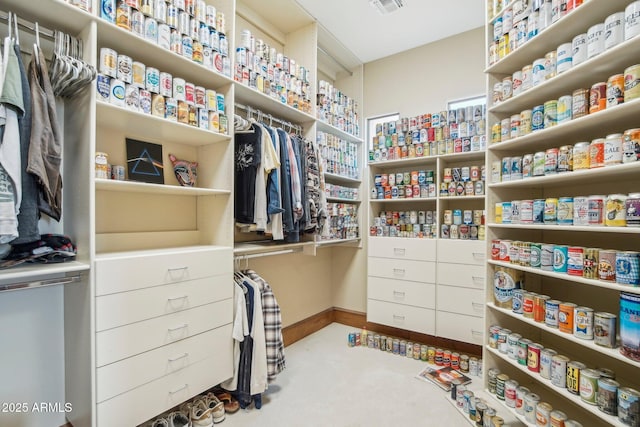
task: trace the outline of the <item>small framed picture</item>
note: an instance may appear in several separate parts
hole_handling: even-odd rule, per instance
[[[129,180],[158,184],[164,184],[163,161],[163,149],[162,145],[126,138],[127,166],[128,176]]]

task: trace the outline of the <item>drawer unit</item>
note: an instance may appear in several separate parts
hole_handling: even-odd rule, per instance
[[[140,289],[134,291],[105,295],[96,298],[96,330],[101,331],[164,315],[178,312],[230,298],[233,296],[233,290],[232,273],[221,275],[155,287]]]
[[[232,298],[218,302],[172,314],[96,333],[96,363],[98,367],[156,348],[166,345],[232,322],[233,316],[233,305]]]
[[[132,426],[140,424],[185,401],[232,376],[233,372],[232,351],[218,352],[213,356],[191,365],[179,371],[170,374],[98,404],[96,417],[97,421],[97,427]]]
[[[437,332],[437,336],[478,345],[483,345],[483,336],[484,322],[482,317],[464,315],[460,314],[438,311],[436,316]]]
[[[370,237],[368,241],[368,252],[369,256],[384,258],[388,258],[408,260],[425,261],[436,261],[436,242],[432,239],[414,239],[402,238],[382,237],[378,238],[374,237]]]
[[[435,309],[435,284],[430,284],[375,277],[368,277],[368,298],[377,300],[409,305],[425,308]]]
[[[435,335],[435,312],[434,310],[387,302],[368,299],[367,316],[368,321],[403,329],[431,335]]]
[[[469,264],[481,266],[485,266],[486,256],[486,241],[476,241],[449,239],[439,239],[437,242],[437,258],[439,262],[445,262],[459,264]]]
[[[150,382],[179,371],[208,358],[225,354],[233,354],[232,325],[229,324],[153,350],[98,368],[96,373],[97,385],[97,402],[99,403],[118,395]]]
[[[456,313],[480,317],[484,315],[484,290],[469,289],[447,286],[439,286],[437,292],[437,307],[438,311],[446,311],[452,313]]]
[[[233,253],[232,248],[226,247],[215,248],[209,247],[189,247],[191,248],[151,251],[129,252],[119,254],[100,255],[95,262],[96,294],[98,296],[195,279],[232,272],[233,266]]]
[[[476,289],[484,289],[485,277],[486,272],[484,265],[480,266],[476,265],[466,265],[438,262],[437,265],[437,282],[439,286],[457,286]]]
[[[432,262],[422,261],[402,260],[386,258],[380,258],[368,257],[368,272],[369,276],[379,277],[428,283],[435,283],[436,263]]]

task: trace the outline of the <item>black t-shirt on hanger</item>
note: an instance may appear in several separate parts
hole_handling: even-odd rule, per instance
[[[235,186],[234,213],[237,223],[252,224],[254,220],[255,190],[256,178],[258,167],[261,162],[261,150],[262,130],[259,126],[251,125],[250,131],[236,131],[235,136],[234,152],[235,170]]]

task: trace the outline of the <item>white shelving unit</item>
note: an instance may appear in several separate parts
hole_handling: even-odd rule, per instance
[[[561,244],[619,250],[636,250],[640,245],[640,230],[630,227],[593,227],[562,225],[522,224],[503,224],[495,222],[495,205],[504,201],[598,194],[628,193],[638,191],[640,163],[636,162],[511,181],[489,183],[487,187],[487,249],[489,254],[492,240],[504,239],[518,241]],[[625,68],[640,62],[638,36],[626,41],[505,101],[492,105],[493,85],[498,82],[580,34],[586,32],[590,26],[604,21],[610,14],[624,10],[630,1],[595,1],[585,2],[543,30],[536,36],[487,69],[488,118],[487,129],[497,122],[525,110],[571,93],[578,88],[588,88],[612,75],[622,73]],[[493,277],[497,268],[509,268],[524,274],[524,288],[556,299],[590,307],[596,312],[608,312],[619,315],[619,292],[640,293],[637,287],[591,279],[489,259],[486,264],[486,287],[485,330],[491,325],[500,325],[586,364],[590,367],[608,368],[615,371],[622,386],[638,388],[639,363],[622,355],[619,348],[610,349],[559,331],[495,305],[493,294]],[[487,168],[504,157],[517,156],[604,137],[612,133],[620,133],[639,126],[640,101],[632,101],[515,138],[487,145]],[[585,425],[624,425],[615,417],[608,415],[565,390],[554,386],[549,382],[486,344],[484,350],[485,372],[494,367],[545,395],[543,399]],[[493,19],[488,19],[486,30],[487,50],[493,38]]]

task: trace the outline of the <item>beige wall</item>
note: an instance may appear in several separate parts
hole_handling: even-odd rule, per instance
[[[411,116],[445,110],[447,101],[481,95],[485,94],[485,77],[483,73],[485,60],[484,29],[480,28],[365,64],[364,69],[364,118],[398,111],[403,116]]]
[[[485,94],[484,55],[484,28],[478,28],[461,34],[378,60],[364,65],[364,92],[361,104],[363,108],[363,126],[366,126],[366,118],[373,116],[395,112],[399,112],[401,116],[409,116],[439,111],[445,109],[448,101]],[[363,219],[361,231],[365,237],[362,249],[342,248],[333,249],[333,306],[355,311],[366,312],[366,299],[367,265],[366,238],[369,226],[366,219]],[[365,180],[362,186],[363,199],[367,197],[369,183]],[[364,218],[368,207],[363,203],[361,209]],[[367,171],[362,175],[368,177]]]

